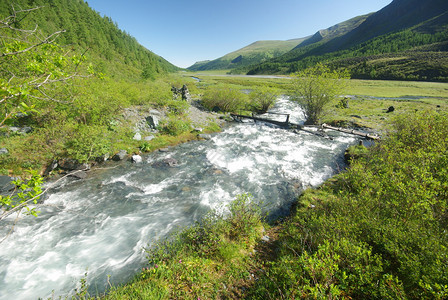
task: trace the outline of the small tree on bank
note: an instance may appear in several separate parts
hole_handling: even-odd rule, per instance
[[[324,115],[326,107],[343,91],[347,84],[347,81],[350,77],[347,70],[342,71],[332,70],[327,66],[320,63],[315,66],[294,74],[294,78],[292,84],[292,88],[291,99],[299,104],[303,110],[306,118],[305,124],[310,125],[319,124],[322,116]]]

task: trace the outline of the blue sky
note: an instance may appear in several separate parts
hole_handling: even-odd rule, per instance
[[[228,53],[239,49],[259,40],[285,40],[304,37],[356,16],[377,11],[392,2],[392,0],[261,0],[128,0],[87,0],[89,6],[103,15],[109,16],[117,23],[119,27],[132,35],[145,47],[176,65],[180,67],[187,67],[198,61],[216,59]]]

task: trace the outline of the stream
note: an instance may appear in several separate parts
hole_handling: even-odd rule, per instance
[[[213,208],[222,212],[238,193],[251,193],[273,219],[288,214],[291,205],[303,189],[309,186],[317,186],[344,167],[343,153],[348,146],[356,143],[357,138],[339,132],[329,132],[333,141],[305,132],[296,133],[265,124],[239,123],[228,127],[208,140],[190,142],[171,148],[169,152],[154,152],[143,157],[143,163],[137,164],[127,162],[103,164],[102,168],[91,171],[87,179],[79,181],[68,179],[45,195],[38,217],[24,216],[17,222],[12,233],[0,246],[0,299],[32,299],[64,296],[74,292],[86,272],[91,294],[104,292],[109,283],[118,284],[131,279],[145,264],[144,248],[165,237],[174,229],[192,224]],[[293,103],[281,98],[272,111],[291,113],[291,122],[303,123],[301,110]],[[11,228],[16,216],[12,215],[1,224],[0,237],[4,237]],[[175,159],[179,163],[172,168],[163,161],[169,158]]]

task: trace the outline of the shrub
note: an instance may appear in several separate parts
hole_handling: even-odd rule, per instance
[[[191,128],[191,124],[188,120],[182,119],[176,116],[171,116],[166,120],[162,121],[160,126],[163,133],[174,136],[177,136],[183,133],[190,131]]]
[[[247,100],[247,95],[244,94],[236,90],[230,89],[224,86],[225,87],[215,87],[207,89],[204,94],[201,101],[202,105],[208,109],[213,111],[232,112],[236,112],[240,110],[244,110],[246,108]]]
[[[256,90],[252,91],[249,95],[249,97],[250,101],[248,106],[250,110],[261,114],[267,112],[269,108],[273,106],[275,103],[278,96],[278,95],[275,90],[267,88],[259,88]]]

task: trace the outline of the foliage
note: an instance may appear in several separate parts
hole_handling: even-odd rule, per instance
[[[246,95],[235,89],[231,89],[224,85],[225,86],[217,86],[208,88],[204,93],[201,101],[202,105],[208,109],[213,111],[232,112],[237,112],[246,108],[247,100],[247,95]]]
[[[177,136],[183,133],[187,132],[191,130],[191,125],[190,121],[183,118],[179,118],[178,116],[174,115],[165,120],[160,124],[160,128],[163,133],[174,136]]]
[[[318,63],[315,67],[309,68],[304,71],[295,74],[295,78],[292,85],[292,91],[291,100],[295,101],[302,107],[306,119],[305,124],[319,124],[321,118],[325,111],[326,106],[332,102],[336,96],[342,92],[349,76],[346,71],[332,71],[326,66]]]
[[[212,212],[205,216],[201,221],[190,227],[176,232],[164,242],[161,242],[147,250],[150,266],[143,269],[141,274],[124,287],[113,287],[105,299],[128,298],[155,299],[208,299],[241,297],[238,286],[252,279],[248,270],[252,264],[249,256],[261,234],[262,224],[260,212],[250,195],[244,194],[239,196],[229,207],[229,214],[225,216]]]
[[[19,212],[26,208],[26,213],[35,216],[37,216],[38,211],[34,208],[32,208],[28,205],[31,203],[37,204],[39,196],[42,192],[42,186],[43,178],[35,171],[29,170],[30,179],[26,180],[16,179],[10,183],[16,188],[8,195],[0,195],[0,205],[2,212],[0,216],[0,220],[11,214],[13,212]]]
[[[317,190],[308,190],[300,197],[297,210],[285,225],[279,241],[279,256],[264,272],[253,293],[254,298],[263,295],[269,298],[306,298],[401,299],[443,299],[448,296],[447,247],[448,177],[447,172],[448,158],[446,150],[448,146],[448,114],[427,111],[398,117],[390,131],[388,137],[373,147],[368,154],[352,161],[351,167]]]
[[[253,91],[249,94],[249,103],[248,105],[250,109],[251,110],[258,113],[266,113],[270,107],[272,107],[275,103],[277,99],[278,95],[275,90],[264,87],[263,87]]]

